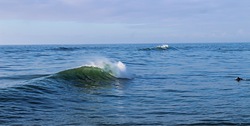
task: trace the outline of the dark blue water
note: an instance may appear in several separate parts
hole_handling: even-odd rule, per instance
[[[160,44],[120,45],[54,45],[0,46],[0,125],[250,125],[250,80],[250,43],[229,43],[225,44],[170,44],[167,50],[154,48]],[[74,68],[78,68],[87,64],[101,62],[107,62],[114,65],[120,61],[126,65],[126,73],[130,77],[119,77],[111,82],[103,84],[100,82],[105,80],[90,79],[88,80],[77,73],[77,80],[74,78],[64,79],[57,76],[59,72]],[[239,76],[246,80],[238,82],[233,79]],[[90,78],[94,76],[88,75],[84,77]]]

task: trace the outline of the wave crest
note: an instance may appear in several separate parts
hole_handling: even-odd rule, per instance
[[[143,50],[146,51],[155,50],[167,50],[171,48],[171,47],[168,46],[170,45],[164,44],[163,45],[159,45],[151,48],[144,48],[139,50]]]
[[[127,78],[127,79],[131,78],[131,76],[127,71],[126,65],[120,61],[116,62],[112,62],[107,59],[100,59],[98,60],[93,62],[89,62],[91,63],[85,65],[85,66],[89,66],[96,67],[103,69],[104,71],[109,73],[115,77],[118,78]]]

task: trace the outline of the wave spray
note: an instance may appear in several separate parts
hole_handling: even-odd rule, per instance
[[[91,66],[100,68],[114,76],[118,78],[125,78],[130,79],[131,77],[131,76],[127,71],[126,65],[120,61],[110,61],[109,59],[105,58],[98,58],[97,60],[90,62],[87,64],[83,66]]]

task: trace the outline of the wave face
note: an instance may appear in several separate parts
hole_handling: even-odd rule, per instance
[[[68,81],[75,82],[82,84],[89,85],[104,84],[109,83],[113,81],[117,80],[117,78],[104,70],[100,68],[91,66],[82,66],[82,67],[71,69],[63,71],[60,72],[56,74],[56,78],[57,77],[64,80]]]

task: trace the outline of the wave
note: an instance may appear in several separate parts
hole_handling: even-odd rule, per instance
[[[65,70],[58,73],[54,76],[54,77],[68,81],[70,81],[78,84],[89,85],[89,86],[94,85],[98,85],[105,84],[116,83],[120,81],[118,80],[125,79],[132,79],[126,71],[126,66],[121,61],[115,62],[111,62],[107,60],[105,61],[101,60],[98,62],[92,62],[83,66],[76,68]]]
[[[156,47],[158,49],[166,49],[170,47],[167,45],[161,45]]]
[[[111,85],[113,84],[117,86],[127,80],[132,79],[132,77],[127,71],[126,65],[120,61],[116,62],[115,61],[111,61],[108,59],[99,57],[97,61],[90,62],[78,67],[70,69],[68,69],[52,74],[45,74],[23,75],[16,75],[10,76],[0,77],[0,80],[4,80],[5,83],[2,84],[0,88],[10,87],[7,85],[10,85],[14,87],[18,87],[18,85],[28,85],[32,83],[42,83],[46,82],[51,81],[50,83],[61,83],[72,84],[76,86],[80,86],[85,87],[94,86]],[[13,83],[15,84],[10,84],[10,80]],[[16,84],[16,83],[20,83],[21,84]]]
[[[173,49],[177,50],[175,48],[168,46],[170,45],[164,44],[163,45],[159,45],[154,47],[148,48],[143,48],[138,50],[146,51],[157,50],[166,50]]]

